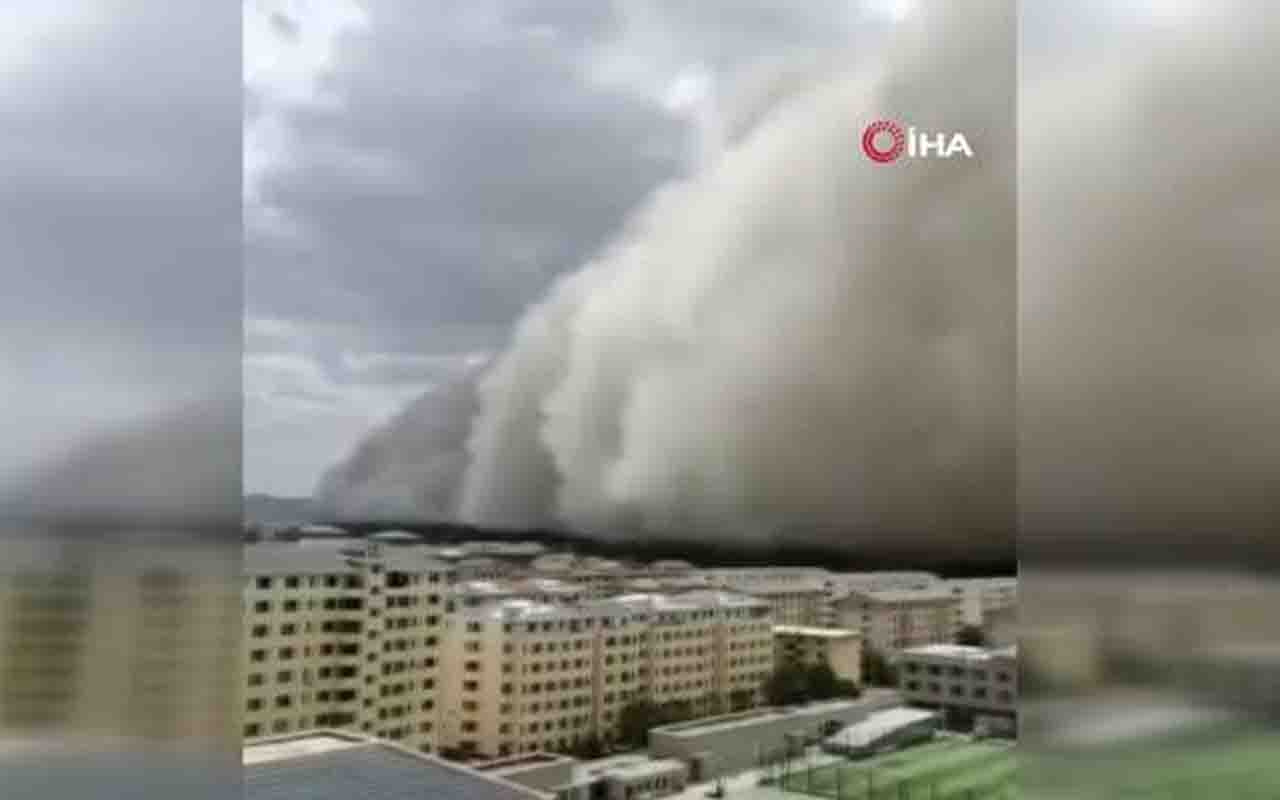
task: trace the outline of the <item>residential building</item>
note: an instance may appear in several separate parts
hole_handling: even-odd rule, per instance
[[[746,706],[759,701],[761,688],[773,668],[772,627],[767,603],[721,592],[697,592],[674,596],[637,594],[601,600],[556,604],[503,596],[486,603],[460,606],[447,620],[444,645],[443,744],[461,755],[490,758],[542,751],[563,752],[593,737],[608,742],[616,738],[622,710],[627,704],[642,699],[655,704],[678,704],[692,714],[705,714],[735,702]]]
[[[479,771],[541,791],[553,793],[558,800],[634,800],[638,798],[657,799],[680,793],[687,785],[690,767],[680,759],[653,759],[643,754],[629,754],[588,761],[579,761],[571,757],[544,753],[532,753],[471,766]]]
[[[904,649],[931,644],[945,644],[953,642],[957,627],[956,607],[959,602],[947,589],[939,585],[928,585],[915,588],[854,588],[832,602],[833,626],[860,631],[863,646],[885,655],[891,655]]]
[[[959,601],[956,611],[958,626],[968,625],[981,628],[986,626],[991,615],[1016,607],[1018,581],[1016,577],[997,577],[945,580],[945,585]]]
[[[356,798],[416,798],[422,800],[554,800],[555,794],[536,790],[503,778],[390,743],[341,731],[318,730],[246,743],[243,752],[243,797],[247,800],[345,800]]]
[[[165,530],[163,534],[105,535],[98,539],[64,535],[56,529],[7,539],[0,565],[0,729],[16,740],[72,730],[107,741],[182,743],[206,750],[240,730],[236,703],[240,688],[235,678],[242,620],[238,595],[239,555],[223,543],[183,541],[191,537]]]
[[[243,736],[248,739],[289,734],[318,727],[354,729],[428,753],[437,747],[438,687],[440,640],[444,625],[448,571],[443,563],[429,560],[414,548],[386,548],[374,543],[340,546],[317,542],[293,544],[264,544],[245,547],[243,670],[245,681]]]
[[[714,713],[720,709],[751,706],[762,700],[761,690],[774,668],[771,606],[757,599],[722,591],[703,590],[674,595],[637,594],[618,597],[614,601],[641,613],[649,628],[644,641],[642,679],[646,699],[658,705],[673,703],[687,705],[695,715]]]
[[[764,754],[786,748],[789,737],[801,737],[815,742],[832,725],[846,725],[863,720],[876,711],[899,706],[901,701],[897,691],[875,689],[867,691],[860,699],[822,702],[793,707],[759,709],[662,726],[652,729],[649,735],[649,755],[656,759],[679,759],[690,764],[690,781],[705,781],[720,775],[737,773],[759,766]]]
[[[862,653],[861,636],[858,631],[849,629],[825,628],[784,625],[774,625],[774,653],[777,666],[788,664],[810,665],[827,664],[838,677],[860,685],[862,681],[861,667]]]
[[[979,716],[993,716],[1012,720],[1016,715],[1018,696],[1018,665],[1016,648],[993,649],[941,644],[908,649],[898,655],[899,688],[905,700],[913,705],[942,710],[954,719],[967,719]]]
[[[459,608],[446,622],[444,657],[443,728],[445,747],[461,756],[501,757],[523,752],[564,751],[596,732],[598,687],[606,679],[628,689],[636,682],[632,672],[623,682],[621,665],[606,673],[597,670],[597,652],[604,649],[604,639],[617,637],[617,628],[628,629],[630,621],[622,614],[595,613],[585,607],[552,605],[519,598],[507,598],[483,605]]]
[[[718,586],[726,588],[732,586],[739,591],[748,591],[754,586],[775,586],[788,584],[809,586],[816,583],[821,584],[832,577],[830,571],[820,567],[729,567],[705,569],[705,574]]]

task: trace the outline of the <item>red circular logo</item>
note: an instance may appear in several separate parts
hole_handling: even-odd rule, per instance
[[[906,138],[902,126],[896,122],[888,120],[879,120],[867,126],[862,137],[862,147],[866,155],[872,160],[878,163],[889,163],[897,160],[905,150]],[[891,142],[887,148],[881,149],[875,140],[883,134],[891,138]]]

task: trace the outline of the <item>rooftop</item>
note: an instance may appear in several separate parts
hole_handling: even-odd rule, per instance
[[[828,738],[828,741],[858,746],[874,743],[886,735],[909,725],[938,717],[937,712],[912,708],[900,707],[873,713],[863,720],[852,725],[847,726],[834,735]]]
[[[871,588],[855,586],[847,587],[850,593],[877,603],[932,602],[945,601],[950,602],[954,599],[950,591],[940,585],[934,585],[915,588]]]
[[[246,745],[243,750],[245,800],[253,800],[399,800],[546,800],[548,795],[431,756],[419,754],[392,744],[334,731],[317,731],[289,737],[263,740]]]
[[[709,733],[789,719],[821,718],[836,712],[843,711],[859,706],[874,708],[878,704],[883,705],[886,699],[900,696],[891,690],[868,690],[858,700],[837,700],[811,703],[798,706],[762,709],[679,723],[654,728],[651,732],[681,736],[701,736]]]
[[[941,657],[970,660],[988,660],[994,656],[1016,657],[1016,646],[995,649],[981,647],[951,644],[932,644],[903,650],[902,655]]]
[[[829,628],[788,625],[776,625],[773,629],[774,635],[789,635],[833,639],[853,638],[861,636],[858,631],[844,628]]]
[[[248,575],[297,574],[334,574],[354,571],[353,561],[369,560],[378,562],[389,569],[411,572],[445,569],[445,565],[430,558],[425,548],[411,547],[378,548],[376,543],[371,543],[376,554],[370,555],[370,545],[361,540],[337,539],[290,542],[263,542],[246,544],[243,549],[243,573]]]
[[[639,778],[669,773],[686,769],[684,762],[676,758],[660,759],[653,759],[643,754],[626,754],[578,764],[575,768],[575,782],[581,782],[604,776],[616,776],[623,779]]]

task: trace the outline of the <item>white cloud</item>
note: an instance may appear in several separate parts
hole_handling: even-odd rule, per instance
[[[28,76],[48,49],[48,45],[55,40],[76,37],[92,32],[108,19],[108,10],[98,6],[106,4],[51,2],[44,0],[9,0],[4,7],[4,24],[0,26],[0,90],[6,89],[10,81]]]
[[[245,0],[243,18],[245,87],[256,95],[261,104],[255,117],[246,121],[244,132],[244,173],[245,200],[254,214],[270,213],[261,198],[261,182],[271,171],[288,166],[297,147],[296,135],[289,121],[290,111],[311,107],[341,108],[341,98],[325,89],[324,78],[333,68],[339,39],[346,35],[367,29],[369,18],[363,6],[353,0],[325,0],[321,3],[302,0]],[[282,31],[281,24],[289,25],[289,34]]]

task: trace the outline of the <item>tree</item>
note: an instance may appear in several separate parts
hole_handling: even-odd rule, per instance
[[[741,711],[747,709],[753,704],[754,698],[754,692],[750,689],[737,689],[730,692],[730,706],[732,711]]]
[[[872,648],[868,647],[863,650],[862,659],[862,675],[864,684],[883,687],[896,687],[896,670],[882,654]]]
[[[764,686],[764,693],[769,704],[777,706],[797,704],[803,702],[807,699],[807,682],[806,678],[807,670],[801,665],[791,662],[787,662],[778,667],[766,682]]]
[[[964,625],[957,632],[955,636],[955,643],[959,645],[978,647],[982,647],[986,646],[986,636],[985,632],[981,627],[974,625]]]
[[[581,738],[576,738],[572,750],[572,755],[581,759],[592,759],[599,758],[605,755],[606,749],[602,740],[594,734]]]
[[[861,689],[851,681],[839,678],[827,663],[822,663],[807,665],[795,662],[786,662],[776,669],[764,686],[766,701],[772,705],[789,705],[841,697],[859,697]]]
[[[837,679],[833,696],[842,698],[855,699],[859,698],[862,694],[862,689],[857,684],[850,680],[841,678],[843,679]]]
[[[636,747],[642,747],[646,745],[648,732],[652,727],[656,727],[659,719],[659,709],[653,704],[644,700],[638,700],[624,706],[619,715],[618,732],[618,738],[621,743]]]
[[[829,664],[822,662],[808,666],[805,675],[805,683],[806,693],[809,699],[816,700],[828,699],[834,697],[836,692],[837,677]]]

